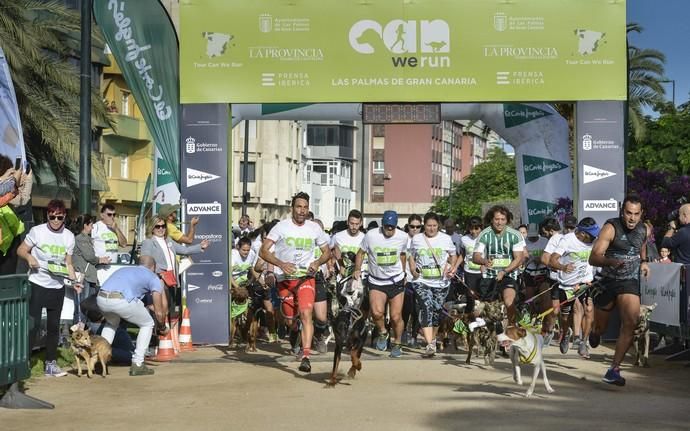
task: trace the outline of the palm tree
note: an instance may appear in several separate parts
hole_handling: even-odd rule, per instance
[[[78,37],[80,30],[79,14],[55,1],[44,2],[35,0],[4,0],[0,9],[0,44],[6,55],[15,89],[28,157],[33,166],[50,169],[60,184],[76,187],[76,175],[73,171],[74,161],[79,160],[79,100],[80,90],[79,73],[74,54],[79,47],[72,44],[70,38]],[[108,118],[97,89],[92,90],[93,124],[109,124]],[[93,166],[103,171],[102,163],[93,157]]]
[[[645,124],[642,109],[646,107],[653,107],[664,101],[665,91],[662,82],[666,80],[664,76],[664,64],[666,59],[663,53],[654,49],[638,48],[628,43],[628,115],[630,127],[634,138],[638,141],[645,136]],[[628,23],[627,28],[627,33],[635,32],[640,33],[643,29],[638,23]]]

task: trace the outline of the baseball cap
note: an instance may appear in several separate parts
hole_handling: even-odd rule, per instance
[[[577,231],[585,232],[592,236],[593,238],[597,238],[600,232],[600,228],[598,224],[596,224],[588,226],[584,226],[580,224],[578,224],[576,230],[577,228]]]
[[[158,212],[158,216],[166,220],[168,216],[173,213],[177,211],[181,206],[177,204],[165,204],[160,207]]]
[[[530,223],[528,226],[527,233],[527,237],[531,238],[538,237],[539,237],[539,228],[537,224],[535,223]]]
[[[382,221],[382,225],[385,226],[387,225],[392,226],[397,226],[398,222],[398,215],[396,211],[390,210],[388,210],[383,213]]]

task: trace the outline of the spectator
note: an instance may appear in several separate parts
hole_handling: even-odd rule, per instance
[[[24,220],[22,220],[23,210],[30,199],[33,177],[29,170],[15,170],[12,161],[6,156],[0,154],[0,274],[12,274],[18,272],[17,267],[18,259],[17,250],[22,241],[25,228]]]
[[[188,233],[184,234],[176,227],[177,217],[177,211],[180,207],[180,205],[165,204],[159,208],[158,216],[166,222],[166,226],[167,236],[177,243],[191,245],[194,241],[196,225],[199,223],[199,216],[192,217],[190,221]]]
[[[33,325],[31,329],[30,342],[34,343],[41,321],[42,308],[46,308],[47,314],[47,328],[45,366],[45,375],[51,377],[60,377],[68,374],[59,368],[56,362],[59,337],[60,317],[64,301],[66,285],[71,285],[77,293],[81,293],[81,285],[75,281],[75,273],[72,263],[72,256],[75,244],[75,239],[73,234],[65,228],[66,209],[63,200],[53,200],[48,203],[47,210],[47,216],[48,222],[34,227],[30,230],[25,239],[18,249],[18,256],[27,261],[30,268],[29,281],[31,285],[31,296],[29,304],[29,313],[33,320]]]
[[[155,372],[144,364],[144,358],[154,329],[154,321],[141,299],[147,294],[151,294],[159,333],[165,335],[169,330],[165,327],[168,305],[166,297],[163,293],[163,284],[154,274],[156,264],[152,257],[142,254],[139,259],[139,265],[123,267],[114,273],[104,284],[97,298],[97,303],[105,318],[106,324],[102,331],[102,335],[112,346],[121,318],[139,327],[136,344],[129,373],[130,376],[151,375]]]
[[[690,264],[690,204],[685,204],[680,207],[678,214],[678,224],[674,221],[669,222],[668,229],[663,238],[661,244],[661,248],[666,248],[673,252],[674,261],[683,264]]]
[[[663,246],[660,250],[660,257],[657,261],[657,263],[668,264],[673,263],[673,262],[670,257],[671,252],[668,248],[664,247]]]
[[[99,264],[97,270],[97,277],[101,285],[114,269],[111,264],[118,264],[119,247],[125,247],[127,242],[126,238],[117,225],[115,207],[111,204],[106,204],[101,207],[100,216],[101,220],[94,224],[91,232],[91,236],[93,240],[93,245],[96,256],[100,258],[109,258],[109,263]]]
[[[73,222],[72,231],[75,235],[75,246],[73,256],[73,264],[76,272],[81,275],[82,287],[82,300],[94,293],[98,282],[96,271],[96,266],[100,264],[107,264],[111,261],[109,257],[97,257],[94,250],[91,234],[95,220],[95,217],[88,214],[82,214]],[[87,314],[82,309],[81,314],[82,321],[86,321]],[[78,321],[77,307],[75,306],[74,321]],[[80,302],[80,297],[75,299]]]

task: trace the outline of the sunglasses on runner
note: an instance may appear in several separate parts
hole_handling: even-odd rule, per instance
[[[117,213],[115,212],[111,213],[105,213],[106,216],[112,217],[116,216]]]
[[[166,225],[162,224],[160,225],[155,225],[154,228],[157,229],[161,229],[166,227]]]
[[[411,229],[421,229],[422,225],[409,225],[407,226]]]
[[[387,230],[395,230],[396,228],[396,226],[390,225],[384,225],[384,229]]]
[[[65,215],[50,215],[49,214],[48,219],[52,221],[53,220],[63,221],[65,219]]]

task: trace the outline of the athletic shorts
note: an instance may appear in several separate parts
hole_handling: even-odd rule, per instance
[[[315,285],[315,302],[319,302],[326,301],[328,297],[327,284],[326,280],[321,276],[317,276],[315,280],[316,280]]]
[[[404,277],[401,281],[394,283],[383,285],[378,285],[368,282],[367,281],[367,285],[370,291],[379,291],[385,293],[387,297],[387,300],[390,300],[397,296],[405,291],[405,281]]]
[[[516,279],[506,276],[499,282],[494,278],[481,278],[479,290],[480,300],[485,301],[492,301],[500,298],[504,289],[512,289],[517,292],[518,283]]]
[[[300,311],[312,309],[315,301],[315,280],[312,278],[304,280],[284,280],[278,283],[278,294],[282,299],[281,304],[283,315],[287,318],[291,319],[295,316],[294,297],[296,292],[298,303],[298,308]]]
[[[617,296],[621,294],[632,294],[640,296],[640,285],[639,280],[633,279],[623,280],[619,280],[604,278],[602,278],[600,282],[600,293],[594,297],[594,303],[597,308],[604,308],[616,300]]]

